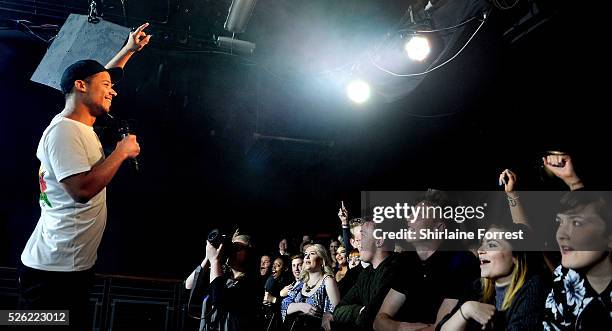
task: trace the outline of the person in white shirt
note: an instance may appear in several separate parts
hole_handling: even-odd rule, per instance
[[[19,269],[20,307],[24,309],[69,309],[70,329],[83,330],[87,328],[86,323],[88,297],[94,274],[93,269],[106,222],[106,187],[113,178],[123,161],[137,156],[141,150],[135,136],[130,134],[117,143],[115,150],[105,159],[101,143],[93,128],[96,119],[109,113],[113,97],[117,95],[112,85],[122,76],[123,68],[132,55],[143,48],[151,38],[143,30],[149,25],[145,23],[130,34],[127,43],[111,61],[105,66],[93,60],[83,60],[70,65],[63,73],[60,85],[65,98],[65,106],[61,113],[57,114],[42,134],[36,154],[41,163],[39,173],[41,216],[21,255],[22,265]]]

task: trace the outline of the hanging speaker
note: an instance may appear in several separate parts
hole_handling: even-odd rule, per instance
[[[63,71],[70,65],[80,60],[87,59],[92,59],[104,64],[111,60],[123,45],[131,29],[102,20],[97,23],[89,23],[87,15],[70,14],[32,76],[31,80],[60,90],[60,82]]]
[[[235,33],[242,33],[245,31],[252,14],[254,8],[256,4],[257,0],[233,0],[230,6],[227,18],[224,25],[225,30]]]

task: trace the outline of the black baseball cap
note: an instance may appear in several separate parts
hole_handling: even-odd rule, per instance
[[[89,59],[87,60],[80,60],[69,66],[63,72],[60,83],[61,89],[64,95],[68,94],[71,91],[75,80],[83,80],[95,74],[105,71],[109,73],[113,84],[119,81],[123,76],[123,69],[118,67],[108,69],[98,62],[94,60]]]

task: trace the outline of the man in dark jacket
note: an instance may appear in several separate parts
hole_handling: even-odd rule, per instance
[[[371,264],[361,272],[355,284],[342,299],[334,311],[334,327],[345,330],[371,330],[375,316],[387,293],[397,268],[397,258],[392,252],[393,244],[390,240],[374,239],[374,230],[383,226],[385,222],[377,224],[370,220],[366,220],[361,226],[361,248],[360,252],[362,260]]]

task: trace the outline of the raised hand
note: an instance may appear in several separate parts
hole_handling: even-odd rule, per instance
[[[504,185],[504,189],[506,193],[511,193],[515,191],[516,179],[516,174],[510,170],[506,169],[500,173],[499,178],[499,186]]]
[[[548,155],[543,158],[543,163],[546,169],[565,182],[565,184],[569,186],[571,190],[575,190],[584,187],[580,179],[577,175],[574,168],[572,160],[570,155],[564,154],[556,154],[554,155]]]
[[[139,51],[147,45],[152,35],[147,35],[143,30],[148,27],[150,23],[145,23],[140,26],[134,31],[130,33],[127,43],[125,47],[129,50],[135,52]]]
[[[221,257],[221,253],[223,249],[223,244],[220,244],[218,248],[216,248],[208,241],[206,241],[206,256],[212,264],[212,262],[219,262],[219,261]]]
[[[339,209],[338,216],[343,226],[344,225],[348,225],[348,212],[342,200],[341,202],[341,208]]]
[[[147,35],[144,31],[145,28],[149,26],[149,23],[145,23],[132,32],[130,32],[126,45],[106,64],[105,68],[113,68],[115,67],[124,68],[127,62],[128,62],[132,55],[141,50],[148,44],[152,35]]]

